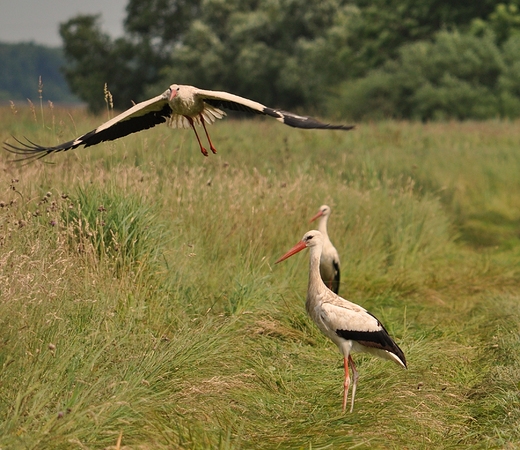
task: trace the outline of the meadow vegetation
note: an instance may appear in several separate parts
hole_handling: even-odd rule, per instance
[[[295,130],[272,121],[226,119],[209,129],[219,154],[202,157],[191,130],[170,130],[163,126],[113,142],[60,154],[26,165],[10,162],[14,157],[3,151],[0,158],[0,449],[346,449],[517,448],[520,444],[520,175],[520,124],[506,121],[432,123],[384,122],[363,124],[348,133]],[[341,295],[367,308],[381,320],[406,354],[409,370],[366,355],[355,356],[360,376],[354,413],[341,414],[343,362],[335,346],[321,335],[304,311],[309,261],[307,252],[275,266],[273,262],[313,227],[307,222],[323,202],[333,207],[328,231],[342,259]],[[107,117],[90,117],[80,110],[17,107],[1,109],[0,141],[25,136],[37,143],[51,144],[68,140],[95,127]]]

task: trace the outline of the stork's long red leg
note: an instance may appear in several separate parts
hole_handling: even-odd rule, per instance
[[[217,153],[217,151],[215,147],[213,145],[209,135],[206,128],[204,118],[202,114],[200,114],[200,119],[206,134],[208,141],[209,142],[211,151],[215,154]]]
[[[352,370],[353,376],[352,396],[350,412],[353,412],[355,397],[357,385],[358,375],[358,371],[357,373],[356,367],[353,360],[351,356],[349,355],[348,359]]]
[[[348,361],[346,357],[345,356],[344,361],[345,378],[344,383],[344,391],[342,408],[342,412],[344,413],[346,409],[346,405],[348,396],[348,392],[350,384]],[[350,360],[350,356],[349,354],[349,358]]]
[[[208,156],[208,152],[207,151],[203,146],[196,130],[192,118],[188,116],[184,116],[189,122],[195,134],[200,147],[200,149],[202,153],[204,156]]]

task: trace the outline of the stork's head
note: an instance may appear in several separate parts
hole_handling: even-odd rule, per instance
[[[169,101],[171,101],[178,95],[180,90],[180,86],[176,84],[172,84],[169,88]]]
[[[317,219],[321,217],[326,217],[330,216],[331,212],[331,208],[330,207],[326,205],[322,205],[319,209],[318,213],[310,219],[310,222],[312,222]]]
[[[321,253],[321,248],[323,244],[323,238],[321,232],[315,230],[311,230],[306,233],[303,237],[301,241],[275,262],[278,263],[284,260],[306,248],[316,247],[319,246]]]

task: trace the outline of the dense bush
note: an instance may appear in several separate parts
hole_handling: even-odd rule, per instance
[[[520,112],[520,80],[518,69],[520,50],[520,37],[514,35],[500,47],[495,43],[494,36],[488,33],[482,36],[443,31],[437,34],[433,42],[422,41],[402,46],[396,60],[389,61],[380,69],[370,71],[365,77],[343,83],[340,96],[334,98],[330,105],[342,115],[351,117],[356,120],[388,117],[427,120],[454,118],[462,120],[471,118],[482,119],[497,117],[516,117]]]

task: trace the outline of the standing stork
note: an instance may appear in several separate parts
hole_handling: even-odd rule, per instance
[[[353,412],[358,376],[356,368],[350,352],[361,352],[370,353],[379,357],[390,360],[405,368],[407,367],[404,353],[392,339],[384,327],[377,318],[360,306],[340,297],[328,289],[322,281],[319,268],[324,239],[321,233],[315,229],[306,233],[301,241],[275,262],[278,263],[306,248],[310,250],[309,282],[306,303],[306,310],[319,329],[337,345],[344,358],[344,369],[345,373],[342,409],[345,413],[350,384],[349,365],[352,371],[353,382],[350,412]]]
[[[339,292],[340,276],[340,261],[338,252],[331,242],[328,235],[327,228],[327,223],[331,213],[331,208],[326,205],[322,205],[316,215],[311,218],[310,223],[319,218],[320,218],[318,229],[321,233],[323,238],[323,248],[320,260],[320,274],[326,286],[336,294]]]
[[[224,117],[226,113],[220,108],[270,116],[283,123],[292,127],[307,129],[324,129],[351,130],[354,126],[326,124],[311,117],[297,115],[293,113],[268,107],[249,99],[225,92],[199,89],[193,86],[172,84],[165,92],[151,99],[141,102],[91,131],[70,141],[54,146],[42,146],[34,143],[27,139],[26,143],[14,138],[20,146],[4,143],[4,149],[11,152],[22,156],[21,160],[28,159],[38,159],[52,153],[70,150],[80,146],[89,147],[104,141],[115,140],[133,133],[148,129],[165,122],[172,128],[192,128],[194,132],[203,155],[207,156],[208,152],[202,144],[194,125],[201,125],[205,132],[210,148],[213,153],[217,152],[209,136],[206,125]]]

